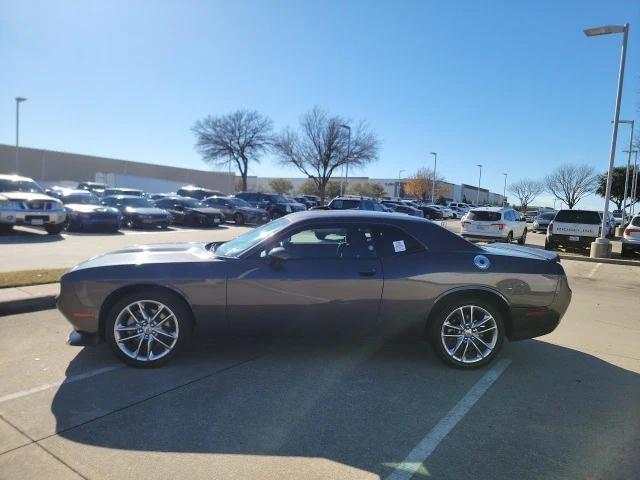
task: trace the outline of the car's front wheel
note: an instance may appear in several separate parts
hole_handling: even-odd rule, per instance
[[[236,225],[243,225],[245,222],[244,216],[240,213],[235,213],[237,214],[234,214],[233,218]]]
[[[525,245],[526,241],[527,233],[527,229],[525,228],[522,235],[518,240],[518,244],[521,245]]]
[[[51,235],[56,235],[60,234],[63,229],[64,225],[64,224],[60,223],[62,224],[46,225],[45,228],[46,232]]]
[[[137,367],[154,367],[162,365],[174,357],[188,340],[191,333],[192,322],[190,313],[184,302],[175,295],[169,292],[150,290],[126,295],[112,307],[105,323],[107,341],[117,356],[127,364]]]
[[[467,369],[480,367],[488,363],[500,352],[504,339],[504,324],[501,312],[494,304],[480,298],[469,298],[452,301],[437,310],[429,325],[429,335],[431,344],[440,357],[448,364],[460,368]]]

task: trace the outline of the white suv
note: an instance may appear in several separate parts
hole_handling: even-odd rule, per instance
[[[622,240],[622,245],[621,256],[626,257],[631,256],[635,250],[635,252],[640,252],[640,215],[635,215],[627,227],[625,228]]]
[[[471,240],[485,240],[501,241],[511,243],[515,238],[519,244],[524,245],[526,240],[527,232],[526,221],[518,212],[511,208],[492,207],[473,208],[461,219],[461,236]]]
[[[58,200],[46,195],[40,186],[30,178],[13,175],[0,175],[0,232],[10,231],[14,225],[21,225],[42,226],[50,234],[60,234],[66,218],[66,213],[62,203]]]

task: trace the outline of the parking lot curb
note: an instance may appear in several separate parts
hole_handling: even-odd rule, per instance
[[[4,316],[37,311],[55,308],[56,297],[59,290],[59,283],[30,286],[25,287],[0,289],[0,316]]]
[[[636,266],[640,267],[640,261],[636,260],[611,259],[607,258],[600,258],[582,257],[569,255],[559,254],[559,258],[563,260],[569,260],[585,262],[590,263],[600,263],[631,266]]]

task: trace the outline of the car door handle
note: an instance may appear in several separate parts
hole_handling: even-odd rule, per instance
[[[367,270],[359,271],[359,275],[364,276],[372,276],[376,274],[376,270],[374,267],[373,269]]]

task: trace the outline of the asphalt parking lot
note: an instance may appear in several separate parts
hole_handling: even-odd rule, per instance
[[[512,479],[636,478],[640,468],[640,378],[639,267],[563,261],[575,296],[558,330],[539,339],[507,344],[499,360],[487,368],[467,372],[444,367],[425,344],[407,337],[354,339],[197,339],[191,350],[163,369],[141,370],[121,366],[104,345],[79,349],[64,344],[70,327],[55,309],[0,318],[0,478],[187,478],[356,479],[361,478]]]
[[[49,268],[69,268],[93,256],[135,244],[145,243],[184,242],[192,241],[205,242],[229,240],[253,227],[247,226],[236,227],[232,222],[217,228],[192,228],[172,227],[167,230],[122,230],[118,233],[67,233],[57,236],[51,236],[36,228],[17,227],[12,234],[0,236],[0,249],[11,252],[11,255],[4,255],[0,264],[0,272]],[[526,245],[544,248],[545,234],[529,232]],[[441,224],[457,234],[460,230],[460,220],[449,220]],[[612,241],[613,252],[619,254],[621,246],[619,241]],[[588,251],[582,253],[588,257]]]

